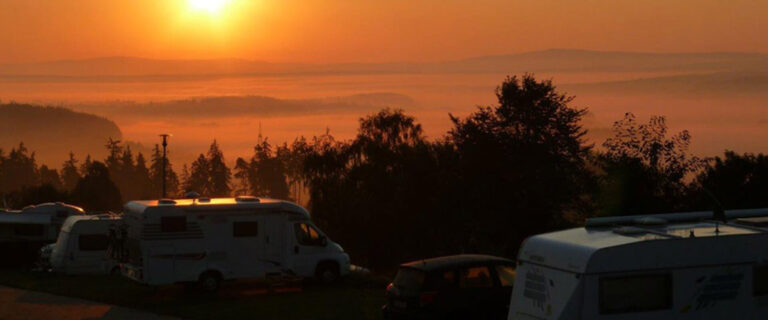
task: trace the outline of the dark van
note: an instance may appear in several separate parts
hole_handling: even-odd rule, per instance
[[[514,280],[514,262],[508,259],[485,255],[455,255],[410,262],[401,265],[394,281],[387,286],[387,304],[381,308],[386,319],[506,319]]]

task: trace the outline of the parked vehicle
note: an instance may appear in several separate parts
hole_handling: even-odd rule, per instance
[[[588,220],[585,227],[537,235],[526,239],[519,252],[516,280],[518,284],[513,291],[508,319],[768,319],[768,209],[726,211],[722,220],[714,220],[711,212],[700,212],[624,217],[597,218]]]
[[[110,239],[109,237],[110,229],[114,229],[115,225],[121,221],[121,216],[113,214],[72,216],[65,220],[56,243],[52,246],[50,254],[50,267],[53,272],[69,274],[102,274],[119,273],[119,268],[115,262],[109,258],[107,251]],[[41,256],[46,253],[42,252]]]
[[[114,242],[118,248],[114,252],[125,252],[118,258],[123,275],[140,282],[153,285],[198,282],[205,290],[214,290],[218,288],[220,281],[229,279],[292,276],[308,278],[315,277],[327,282],[331,282],[349,273],[350,265],[349,257],[338,244],[331,241],[311,222],[309,213],[303,208],[291,202],[256,197],[239,197],[235,198],[208,198],[141,201],[133,201],[126,204],[124,212],[125,238]]]
[[[63,221],[69,216],[85,214],[81,208],[63,203],[44,203],[34,206],[28,206],[21,210],[6,210],[0,211],[0,250],[7,257],[15,257],[11,259],[0,259],[0,266],[14,266],[31,265],[36,262],[40,248],[47,244],[55,242],[58,236]]]
[[[454,255],[410,262],[401,265],[394,280],[387,288],[387,304],[381,308],[386,319],[505,319],[508,309],[509,299],[514,282],[514,262],[503,258],[485,255]]]

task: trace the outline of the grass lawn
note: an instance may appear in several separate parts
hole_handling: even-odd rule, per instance
[[[353,276],[338,284],[332,285],[307,284],[271,289],[264,281],[246,281],[224,282],[219,292],[212,294],[186,290],[181,286],[169,286],[155,287],[145,286],[117,276],[69,276],[38,272],[5,269],[0,271],[0,284],[11,287],[74,297],[144,310],[161,314],[193,319],[381,319],[380,308],[385,301],[384,292],[386,280],[369,276]]]

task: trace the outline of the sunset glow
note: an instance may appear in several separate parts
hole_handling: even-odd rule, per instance
[[[227,0],[189,0],[189,4],[193,10],[204,11],[210,14],[218,14],[226,6],[229,1]]]

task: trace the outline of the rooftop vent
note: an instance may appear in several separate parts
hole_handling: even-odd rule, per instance
[[[202,197],[195,199],[198,201],[196,202],[203,203],[209,203],[211,202],[211,198],[209,197]]]
[[[200,197],[200,194],[196,192],[192,191],[190,191],[185,194],[184,198],[193,199]]]
[[[158,199],[158,204],[163,205],[175,205],[176,203],[177,202],[171,199],[160,199],[159,201]]]
[[[236,202],[260,202],[259,198],[252,196],[238,196],[235,198]]]

